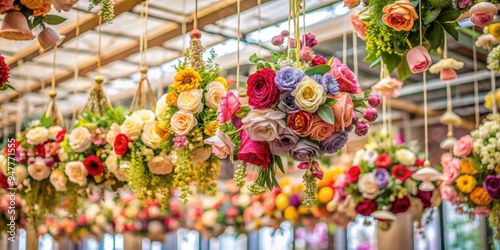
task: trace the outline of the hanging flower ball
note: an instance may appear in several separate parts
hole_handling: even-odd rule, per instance
[[[190,38],[193,39],[193,38],[200,39],[201,37],[201,31],[198,29],[193,29],[190,33]]]
[[[455,70],[457,70],[463,68],[464,64],[463,62],[460,62],[452,58],[444,58],[446,59],[441,59],[440,61],[433,65],[429,68],[430,73],[435,74],[440,73],[440,80],[443,81],[448,81],[453,80],[457,78],[457,74]]]

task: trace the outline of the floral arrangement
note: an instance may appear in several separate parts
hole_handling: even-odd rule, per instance
[[[440,197],[437,188],[433,192],[434,185],[425,181],[434,181],[441,177],[439,173],[430,173],[425,179],[420,175],[414,174],[419,166],[423,166],[424,160],[417,158],[415,150],[404,144],[391,143],[388,135],[373,136],[363,150],[357,151],[353,161],[353,165],[337,178],[334,185],[339,197],[352,197],[355,203],[355,211],[359,214],[365,216],[372,216],[380,220],[393,220],[395,214],[411,211],[415,219],[419,220],[425,209],[440,205]],[[418,183],[423,180],[422,184],[417,189]],[[431,185],[430,189],[427,185]]]
[[[496,106],[499,107],[500,107],[500,89],[496,89],[495,91],[491,91],[487,94],[485,95],[484,100],[484,105],[487,109],[492,110],[493,108],[493,102],[496,102]]]
[[[89,3],[89,8],[88,6],[89,11],[93,9],[95,6],[100,5],[100,11],[99,13],[107,23],[112,23],[115,16],[114,13],[114,0],[90,0]]]
[[[64,148],[64,157],[65,165],[63,171],[69,181],[67,186],[72,190],[67,197],[70,197],[74,200],[87,190],[91,192],[95,188],[100,189],[102,193],[107,187],[115,190],[120,186],[124,184],[125,179],[123,169],[118,168],[117,164],[112,160],[117,158],[113,153],[112,146],[107,142],[113,140],[110,131],[114,128],[113,124],[122,124],[124,117],[124,113],[123,109],[113,109],[107,108],[101,117],[89,111],[82,113],[77,121],[73,125],[68,134],[61,136],[61,147]],[[72,206],[77,205],[73,201]],[[86,198],[86,193],[82,195]]]
[[[9,77],[10,67],[6,64],[5,59],[1,54],[0,57],[0,91],[3,91],[9,88],[13,89],[13,88],[9,83],[8,85]]]
[[[496,46],[488,53],[487,60],[487,67],[488,69],[497,73],[500,73],[500,46]]]
[[[500,213],[500,191],[498,188],[500,184],[500,179],[497,177],[500,172],[500,157],[497,156],[500,151],[500,143],[497,142],[500,137],[500,115],[496,114],[492,114],[485,119],[478,128],[472,131],[470,135],[466,135],[460,138],[455,144],[452,151],[453,155],[449,153],[444,154],[441,158],[441,163],[443,166],[443,181],[440,187],[443,199],[450,201],[457,205],[457,210],[463,213],[484,215],[490,214],[490,222],[495,228],[495,239],[499,239],[498,231],[500,227],[500,221],[497,220]]]
[[[212,50],[207,61],[203,61],[202,54],[204,50],[199,39],[201,35],[200,31],[196,29],[191,32],[190,46],[183,59],[175,68],[177,72],[174,78],[174,83],[170,85],[168,91],[158,102],[156,112],[158,120],[156,127],[157,133],[164,139],[159,147],[169,152],[175,152],[176,158],[176,166],[174,170],[174,176],[171,185],[181,190],[179,197],[183,202],[187,202],[187,196],[193,193],[189,185],[193,182],[197,184],[197,192],[214,194],[216,190],[216,180],[220,167],[220,160],[211,155],[211,150],[206,139],[216,134],[218,126],[217,117],[217,110],[223,97],[226,93],[228,88],[226,80],[219,75],[219,69],[214,60],[216,56]]]
[[[358,36],[365,40],[368,54],[364,61],[372,62],[371,68],[382,62],[387,68],[389,75],[396,69],[400,80],[404,80],[412,73],[419,73],[427,70],[432,62],[429,53],[443,47],[446,33],[458,40],[458,34],[456,21],[464,10],[454,8],[448,1],[424,0],[420,2],[422,6],[417,2],[411,2],[407,0],[378,0],[370,2],[362,11],[351,16],[351,20]],[[423,47],[420,43],[420,32],[423,36]],[[419,21],[422,21],[422,27],[419,29]],[[421,14],[418,13],[421,7]],[[468,4],[473,2],[468,0]]]
[[[243,163],[235,175],[235,181],[239,186],[244,183],[243,179],[246,173],[246,164],[259,166],[258,177],[249,187],[253,194],[262,194],[266,187],[270,190],[275,187],[279,187],[276,177],[277,168],[284,172],[280,156],[289,156],[300,163],[297,167],[306,171],[303,177],[306,189],[303,203],[310,209],[315,198],[316,179],[321,179],[322,172],[317,161],[322,155],[335,153],[348,142],[348,132],[355,129],[356,134],[362,136],[368,132],[368,123],[377,119],[377,111],[366,103],[370,97],[370,91],[358,93],[359,86],[356,77],[350,69],[337,58],[332,58],[329,62],[322,56],[313,54],[312,48],[318,44],[315,36],[309,33],[304,36],[303,48],[290,37],[288,47],[283,47],[284,39],[289,36],[289,31],[284,31],[273,39],[273,44],[281,47],[283,54],[273,54],[271,63],[254,55],[250,56],[250,62],[257,64],[258,71],[248,77],[246,93],[240,93],[236,90],[231,90],[223,98],[218,112],[219,130],[212,140],[220,142],[214,148],[214,152],[223,152],[222,156],[232,155],[237,152],[236,158]],[[356,112],[363,116],[358,118]]]
[[[60,16],[49,14],[53,3],[58,11],[65,10],[67,13],[76,2],[75,0],[65,0],[63,4],[62,0],[7,0],[0,3],[0,14],[4,14],[10,12],[21,12],[26,18],[28,22],[30,30],[36,28],[34,27],[40,26],[44,29],[46,24],[51,25],[57,25],[65,21],[67,19]],[[31,40],[35,37],[32,35]]]

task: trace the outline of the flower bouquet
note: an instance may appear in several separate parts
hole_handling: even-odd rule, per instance
[[[418,158],[414,150],[405,144],[398,145],[392,142],[388,145],[390,140],[385,135],[375,139],[361,150],[357,151],[351,167],[346,169],[345,173],[337,178],[334,185],[337,193],[342,196],[351,196],[355,203],[355,211],[359,214],[365,216],[372,216],[381,222],[395,220],[395,214],[407,212],[411,212],[415,220],[419,221],[425,209],[440,205],[440,194],[430,181],[435,181],[441,176],[437,170],[422,174],[423,173],[414,174],[419,166],[423,165],[424,161]],[[382,228],[391,224],[379,223]],[[423,181],[418,189],[419,181]]]
[[[470,135],[463,136],[456,143],[453,148],[453,155],[447,153],[442,155],[441,162],[443,166],[443,181],[440,187],[443,199],[450,201],[456,205],[458,211],[462,213],[484,215],[490,214],[490,222],[495,229],[495,239],[498,240],[500,236],[498,233],[500,226],[499,215],[500,217],[500,178],[498,177],[500,172],[500,145],[499,141],[500,135],[500,114],[492,114],[487,117],[478,128],[472,131]]]
[[[156,125],[156,131],[163,138],[160,148],[168,152],[175,152],[176,158],[176,166],[174,170],[172,185],[181,191],[179,198],[185,203],[192,191],[189,185],[193,182],[196,183],[197,191],[201,193],[207,192],[212,194],[216,193],[216,180],[220,167],[220,160],[211,155],[210,147],[206,146],[204,139],[214,135],[218,127],[217,116],[217,110],[220,104],[222,96],[226,94],[228,87],[225,79],[219,76],[219,69],[214,60],[216,56],[212,50],[209,58],[206,62],[201,58],[204,50],[199,39],[201,35],[200,31],[196,29],[191,32],[190,46],[183,59],[175,68],[177,72],[174,78],[174,83],[170,85],[167,93],[161,97],[156,106],[156,113],[159,120]]]
[[[266,188],[271,189],[279,186],[276,177],[277,168],[284,172],[280,156],[288,156],[299,162],[298,168],[306,170],[303,178],[306,185],[304,200],[306,207],[310,208],[315,198],[316,178],[321,179],[323,174],[317,161],[322,155],[335,153],[348,142],[348,132],[355,128],[355,133],[361,136],[368,132],[368,123],[377,119],[377,111],[366,103],[370,97],[370,90],[358,94],[359,86],[356,77],[350,69],[336,57],[328,61],[322,56],[313,54],[312,48],[318,44],[313,34],[305,34],[303,43],[304,47],[300,50],[298,42],[290,38],[288,47],[283,47],[284,37],[289,36],[288,31],[284,31],[273,39],[273,43],[282,49],[283,54],[274,53],[270,62],[254,55],[250,56],[250,62],[257,64],[258,71],[248,77],[246,93],[240,93],[236,90],[231,90],[223,97],[218,116],[220,127],[214,138],[208,139],[219,143],[213,143],[214,152],[223,151],[225,155],[232,155],[235,147],[235,157],[243,163],[235,175],[236,184],[243,184],[242,178],[246,175],[246,164],[251,164],[259,167],[257,179],[249,187],[253,194],[263,193]],[[364,118],[358,118],[356,113],[362,114]]]

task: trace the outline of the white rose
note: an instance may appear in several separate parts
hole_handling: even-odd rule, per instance
[[[212,147],[212,153],[216,155],[218,157],[222,159],[228,157],[226,156],[230,156],[232,157],[233,152],[235,149],[235,145],[231,140],[228,135],[222,132],[218,129],[215,134],[216,135],[205,140],[204,141],[205,144],[213,146]]]
[[[359,165],[360,163],[363,159],[364,153],[365,155],[365,151],[366,150],[362,149],[357,151],[356,152],[353,158],[353,162],[352,165]]]
[[[110,128],[106,135],[106,140],[110,145],[114,145],[115,140],[117,135],[121,133],[121,129],[119,125],[116,123],[112,123],[114,124],[111,124]]]
[[[207,92],[205,93],[205,97],[206,105],[210,108],[217,110],[220,105],[222,98],[227,92],[224,86],[221,82],[215,81],[210,83],[206,86]]]
[[[28,168],[28,173],[33,179],[37,181],[41,181],[48,178],[51,172],[51,169],[45,165],[45,161],[42,157],[37,157],[35,161],[35,163],[29,165]]]
[[[150,122],[154,122],[156,118],[156,116],[154,112],[150,110],[142,109],[144,110],[139,110],[132,113],[131,116],[136,116],[140,118],[143,122],[144,124]]]
[[[193,89],[193,90],[181,92],[178,97],[177,100],[177,106],[180,110],[196,114],[202,111],[203,109],[203,104],[202,100],[203,94],[203,90],[199,89]]]
[[[165,119],[164,115],[167,110],[168,108],[169,110],[169,106],[166,102],[166,98],[167,94],[162,95],[156,104],[156,110],[155,108],[156,117],[157,117],[159,121],[164,121]]]
[[[53,140],[55,140],[57,135],[61,130],[62,132],[62,127],[58,126],[51,126],[50,128],[49,126],[48,133],[48,139]]]
[[[94,220],[95,222],[96,217],[99,213],[101,210],[99,206],[100,205],[93,203],[95,204],[90,205],[85,211],[85,216],[87,220],[88,224],[93,224]]]
[[[212,227],[216,224],[216,220],[217,216],[218,216],[217,211],[213,210],[209,210],[209,211],[204,212],[202,216],[202,222],[204,226],[208,227]]]
[[[172,115],[170,122],[171,127],[173,132],[178,135],[185,135],[189,133],[193,127],[195,127],[198,123],[197,119],[196,119],[192,113],[179,110],[181,111],[178,111]]]
[[[8,158],[2,154],[0,154],[0,169],[2,173],[4,176],[8,176]]]
[[[71,182],[79,184],[81,186],[85,186],[87,183],[87,176],[88,174],[86,169],[82,162],[69,162],[66,164],[65,173]]]
[[[29,130],[26,134],[26,138],[28,143],[32,145],[36,145],[41,144],[47,141],[49,132],[47,128],[43,127],[36,127],[29,129]]]
[[[123,133],[132,140],[137,140],[140,135],[142,131],[143,122],[141,118],[137,116],[129,116],[120,127],[122,132]]]
[[[14,172],[14,176],[16,185],[20,185],[28,176],[27,168],[23,165],[17,165],[15,168]]]
[[[54,186],[56,191],[67,191],[67,186],[66,186],[68,179],[64,174],[64,173],[57,169],[53,170],[50,177],[50,181],[53,186]]]
[[[375,177],[373,173],[369,173],[362,175],[358,182],[358,186],[359,190],[362,194],[363,198],[372,200],[376,198],[379,193],[379,188],[375,180]]]
[[[162,138],[157,134],[155,121],[150,121],[152,122],[147,122],[144,126],[142,136],[141,134],[141,139],[144,144],[149,147],[153,149],[157,149],[162,141]]]
[[[125,170],[124,168],[119,168],[118,165],[118,159],[116,153],[113,151],[112,150],[107,158],[106,157],[105,164],[106,166],[110,173],[111,173],[120,181],[126,181],[126,177]]]
[[[395,156],[399,163],[400,163],[407,166],[413,166],[415,163],[417,159],[414,153],[411,151],[407,149],[400,149],[395,152]]]
[[[159,175],[163,175],[171,173],[174,167],[172,162],[168,156],[155,156],[149,163],[148,161],[148,166],[149,170],[151,173]]]
[[[90,132],[87,128],[83,127],[76,127],[71,133],[69,139],[70,147],[76,152],[81,153],[85,151],[90,148],[91,144]]]
[[[377,151],[375,149],[371,148],[370,148],[366,150],[363,157],[363,160],[366,161],[368,166],[373,168],[375,165],[376,159],[377,159],[379,155]]]
[[[272,141],[279,138],[283,130],[286,126],[285,118],[285,114],[280,111],[276,111],[272,109],[263,109],[261,110],[253,110],[248,113],[242,120],[245,129],[248,133],[250,137],[253,141]]]
[[[57,154],[59,159],[61,162],[65,162],[68,158],[68,156],[66,152],[65,152],[63,148],[61,148],[57,150]]]

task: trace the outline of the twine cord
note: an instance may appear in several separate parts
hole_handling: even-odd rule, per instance
[[[102,32],[101,31],[102,21],[102,17],[103,16],[99,15],[98,30],[98,57],[97,68],[98,76],[101,76],[101,59],[102,61],[101,54],[101,36]]]
[[[475,41],[476,39],[473,35],[472,38],[472,42],[473,58],[474,78],[474,94],[475,118],[475,122],[476,128],[479,127],[480,121],[479,101],[479,99],[478,95],[479,89],[477,75],[478,66],[477,63],[477,49],[475,45]]]
[[[423,74],[423,87],[424,109],[424,123],[425,155],[425,159],[428,164],[429,161],[429,148],[428,127],[428,113],[427,92],[427,86],[426,75],[426,71],[424,71]],[[422,2],[423,1],[419,0],[418,4],[419,6],[419,34],[420,46],[424,45],[423,44],[422,22]]]
[[[237,0],[237,51],[236,55],[237,55],[236,82],[236,89],[239,90],[240,82],[240,50],[241,32],[241,28],[240,30],[241,22],[241,11],[240,0]]]

